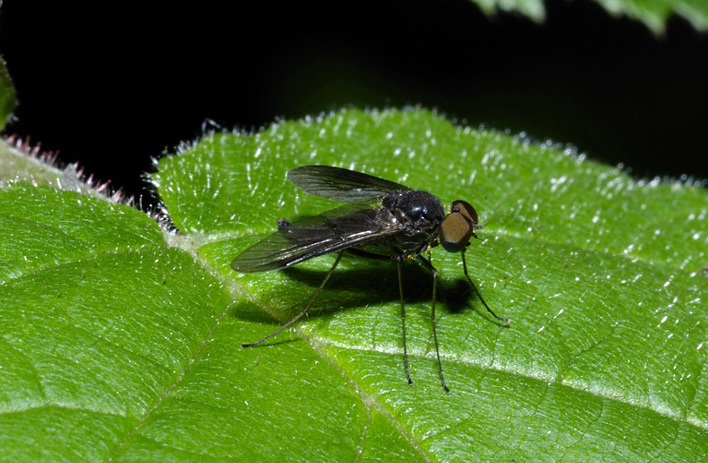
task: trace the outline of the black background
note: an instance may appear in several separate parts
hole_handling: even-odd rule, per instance
[[[5,1],[0,12],[0,49],[14,80],[20,104],[6,133],[27,136],[45,150],[58,151],[62,163],[78,161],[89,171],[134,195],[141,193],[141,173],[151,169],[150,158],[198,136],[206,118],[228,128],[257,129],[281,117],[296,118],[349,105],[378,108],[420,104],[472,125],[526,133],[533,138],[572,144],[593,159],[624,165],[637,177],[689,175],[708,178],[708,37],[693,30],[685,19],[671,18],[664,34],[657,37],[639,22],[615,17],[588,0],[547,2],[547,20],[539,25],[519,15],[500,12],[489,18],[468,0],[421,1],[293,2],[208,2],[185,4],[110,2],[43,2]]]

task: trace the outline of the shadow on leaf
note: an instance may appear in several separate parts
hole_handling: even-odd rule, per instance
[[[337,268],[308,313],[308,317],[318,317],[348,309],[400,302],[396,267],[394,261],[384,261],[360,259],[355,268]],[[445,278],[441,275],[438,284],[437,299],[438,303],[437,312],[459,314],[466,308],[480,309],[485,312],[481,302],[466,280],[461,278]],[[403,291],[406,304],[432,303],[432,275],[414,262],[408,262],[402,267]],[[278,307],[278,319],[283,323],[302,310],[312,294],[322,282],[326,272],[298,267],[292,267],[281,270],[295,284],[311,288],[307,295],[298,302],[287,307]],[[273,323],[273,316],[265,312],[250,310],[246,312],[234,311],[235,316],[245,320],[266,323]]]

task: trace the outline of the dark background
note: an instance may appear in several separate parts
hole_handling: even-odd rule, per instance
[[[195,2],[187,5],[119,2],[42,2],[19,0],[4,2],[0,11],[0,49],[15,83],[20,104],[6,132],[29,136],[45,150],[58,151],[62,163],[78,161],[89,171],[134,195],[142,189],[141,173],[151,169],[150,158],[198,136],[206,118],[227,128],[258,129],[279,117],[296,118],[349,105],[380,108],[419,104],[471,125],[528,133],[531,138],[572,144],[593,159],[626,166],[635,177],[674,176],[708,177],[708,35],[695,32],[682,18],[671,18],[663,36],[656,36],[641,23],[624,18],[614,18],[590,0],[548,0],[547,20],[539,25],[519,15],[500,12],[489,18],[468,0],[421,1],[293,2]]]

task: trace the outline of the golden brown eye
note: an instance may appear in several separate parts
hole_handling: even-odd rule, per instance
[[[460,212],[451,212],[444,219],[440,227],[440,242],[447,251],[452,252],[458,252],[464,249],[467,245],[471,236],[474,231],[473,223]]]
[[[463,250],[469,243],[470,236],[475,236],[474,233],[478,219],[476,211],[469,203],[458,199],[451,204],[451,212],[446,216],[441,224],[439,231],[440,241],[443,247],[450,252],[458,252]]]
[[[474,207],[465,201],[457,200],[452,203],[451,212],[458,212],[467,218],[472,222],[472,225],[476,225],[478,222],[478,216]]]

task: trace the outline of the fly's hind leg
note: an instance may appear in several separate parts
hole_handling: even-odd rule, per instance
[[[296,322],[308,312],[312,305],[323,289],[325,285],[330,278],[342,258],[344,251],[340,251],[333,265],[326,275],[323,281],[311,297],[302,311],[282,326],[272,333],[255,342],[241,345],[242,348],[252,347],[262,343],[274,337],[287,328]]]

